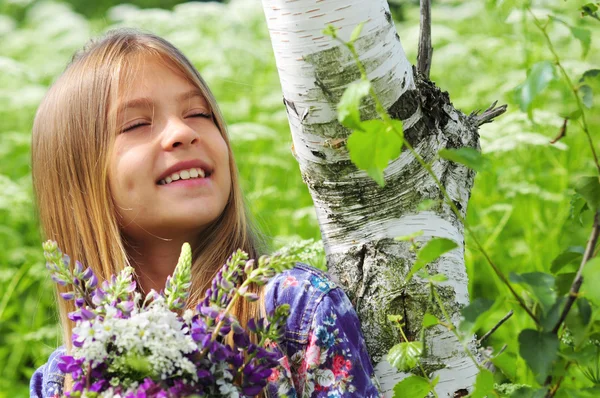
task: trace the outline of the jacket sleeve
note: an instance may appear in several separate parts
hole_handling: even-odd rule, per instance
[[[30,381],[30,398],[49,398],[60,397],[62,393],[65,375],[58,369],[58,364],[60,357],[66,353],[64,348],[62,345],[52,353],[49,358],[47,363],[38,368],[34,373]]]
[[[43,383],[43,373],[47,364],[44,364],[37,369],[32,376],[30,383],[30,398],[44,398],[42,391]]]
[[[308,342],[304,352],[294,354],[292,358],[292,369],[296,368],[297,377],[295,381],[297,391],[301,397],[365,397],[365,398],[382,396],[364,340],[357,315],[345,293],[339,287],[329,291],[323,298],[316,308],[308,336]]]

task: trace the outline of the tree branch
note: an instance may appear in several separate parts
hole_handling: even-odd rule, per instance
[[[420,34],[417,61],[417,70],[425,79],[429,79],[433,50],[431,42],[431,4],[430,0],[420,0]]]
[[[505,113],[507,109],[507,104],[496,107],[497,101],[493,102],[480,116],[479,114],[479,110],[473,112],[468,116],[474,119],[478,126],[488,123],[492,122],[495,118]]]
[[[514,312],[511,309],[508,314],[503,317],[495,326],[482,337],[478,340],[479,345],[480,344],[489,337],[493,333],[505,322],[512,316]]]
[[[581,263],[570,289],[567,301],[559,319],[552,331],[555,334],[557,334],[562,324],[565,320],[569,312],[577,297],[578,293],[583,281],[583,277],[582,275],[585,264],[593,257],[594,250],[600,233],[600,211],[596,211],[592,231]]]

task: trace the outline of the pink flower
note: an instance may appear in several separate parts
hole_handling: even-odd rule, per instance
[[[280,363],[281,365],[288,373],[291,372],[289,361],[287,356],[283,356],[281,360],[280,358]]]
[[[341,372],[345,366],[346,362],[346,361],[342,355],[336,355],[333,360],[333,372],[336,376],[341,373]]]
[[[271,374],[268,378],[268,381],[271,382],[275,382],[279,379],[280,375],[280,373],[279,369],[275,368],[272,368],[273,372]]]
[[[319,347],[315,344],[310,344],[309,342],[309,345],[306,351],[306,358],[307,366],[319,365],[320,355],[320,351]]]
[[[284,289],[291,286],[297,286],[298,284],[298,282],[296,278],[292,276],[287,276],[283,283],[283,287]]]

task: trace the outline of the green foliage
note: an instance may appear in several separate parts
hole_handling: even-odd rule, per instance
[[[583,197],[586,201],[589,208],[593,210],[600,210],[600,176],[586,176],[580,178],[576,183],[575,187],[575,191]]]
[[[454,241],[444,238],[433,238],[422,247],[417,254],[417,258],[413,266],[405,279],[405,283],[409,282],[411,278],[425,266],[439,258],[442,255],[458,247],[458,246]]]
[[[359,130],[363,130],[359,109],[362,99],[369,95],[371,87],[370,82],[362,80],[351,83],[344,92],[337,107],[338,115],[338,119],[341,124],[350,129]]]
[[[403,143],[403,136],[397,132],[402,132],[402,122],[397,120],[392,121],[394,127],[389,126],[381,120],[369,120],[360,123],[358,129],[354,131],[348,139],[347,146],[350,153],[351,160],[361,169],[365,170],[380,186],[384,186],[384,180],[383,171],[387,166],[390,161],[398,157],[401,151]]]
[[[552,362],[557,358],[558,354],[559,342],[558,338],[555,334],[547,332],[542,332],[531,329],[524,329],[519,336],[519,352],[533,372],[539,384],[543,384],[552,366]]]
[[[111,26],[123,25],[148,29],[174,42],[196,65],[212,89],[225,116],[249,205],[275,247],[300,239],[320,238],[313,205],[290,151],[291,142],[286,112],[281,103],[280,85],[260,2],[196,3],[177,5],[172,9],[138,10],[122,6],[107,13],[105,2],[85,2],[91,6],[105,4],[89,14],[100,18],[87,19],[63,4],[40,1],[0,1],[0,263],[0,398],[27,395],[29,376],[61,342],[52,288],[42,261],[30,179],[30,131],[35,109],[48,85],[58,76],[72,55],[91,36]],[[446,0],[432,3],[434,56],[431,77],[444,91],[448,91],[455,106],[468,114],[498,99],[509,103],[509,113],[480,129],[482,153],[489,165],[486,173],[477,175],[469,203],[467,219],[490,256],[505,274],[547,273],[554,276],[556,297],[567,294],[588,238],[593,215],[585,201],[594,202],[594,196],[572,195],[580,177],[596,175],[588,139],[581,129],[581,115],[569,119],[568,134],[555,144],[549,144],[576,106],[576,99],[556,66],[543,34],[536,27],[522,0]],[[522,330],[533,331],[536,325],[516,304],[467,234],[465,245],[471,303],[464,311],[460,331],[466,337],[475,330],[482,336],[510,309],[516,310],[512,318],[484,342],[498,352],[507,343],[506,351],[492,358],[497,383],[532,386],[516,390],[514,397],[542,397],[546,395],[520,351],[519,336]],[[592,143],[600,143],[600,117],[598,95],[600,88],[600,27],[597,2],[565,2],[561,0],[541,0],[534,3],[534,14],[541,18],[554,14],[566,23],[550,23],[546,29],[584,106]],[[598,396],[594,343],[600,333],[597,262],[586,265],[582,290],[571,311],[559,341],[557,365],[549,371],[562,381],[557,397]],[[403,20],[396,25],[410,62],[416,62],[419,15],[415,2],[402,2]],[[395,387],[395,397],[426,397],[434,383],[415,375]],[[588,55],[582,60],[582,43],[569,27],[591,31]],[[533,309],[542,305],[525,283],[517,288]],[[568,367],[564,361],[569,348],[576,354]],[[537,77],[531,74],[538,63],[544,66]],[[422,326],[433,327],[433,318],[427,317]],[[325,266],[321,251],[314,256]]]
[[[416,376],[410,376],[397,384],[394,388],[394,393],[393,398],[423,398],[428,395],[432,388],[428,379],[422,377]]]
[[[470,304],[466,306],[461,309],[461,314],[464,318],[459,327],[461,331],[466,334],[473,333],[474,329],[477,329],[477,325],[483,321],[482,315],[492,308],[494,301],[489,299],[483,298],[477,298],[472,300]]]
[[[418,364],[423,351],[423,342],[413,341],[411,342],[407,342],[399,343],[392,347],[389,352],[387,358],[389,363],[400,371],[405,372],[409,371]]]
[[[475,398],[484,398],[490,396],[494,389],[494,376],[489,370],[485,369],[481,369],[477,376],[476,381],[474,387],[474,391],[468,397]]]
[[[480,172],[486,170],[489,166],[489,161],[478,151],[472,148],[466,147],[455,149],[443,149],[438,152],[440,157],[454,162],[463,164],[472,169]]]
[[[519,104],[522,111],[530,111],[532,104],[536,97],[542,93],[547,88],[549,84],[557,78],[555,66],[551,61],[542,61],[535,64],[529,72],[525,81],[515,89],[515,101]]]

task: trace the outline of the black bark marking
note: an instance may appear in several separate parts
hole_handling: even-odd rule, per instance
[[[326,155],[322,152],[317,151],[313,150],[311,150],[311,152],[314,156],[322,159],[326,159]]]
[[[392,16],[390,12],[389,11],[385,11],[385,13],[384,13],[386,21],[391,24],[393,23],[392,20]]]

